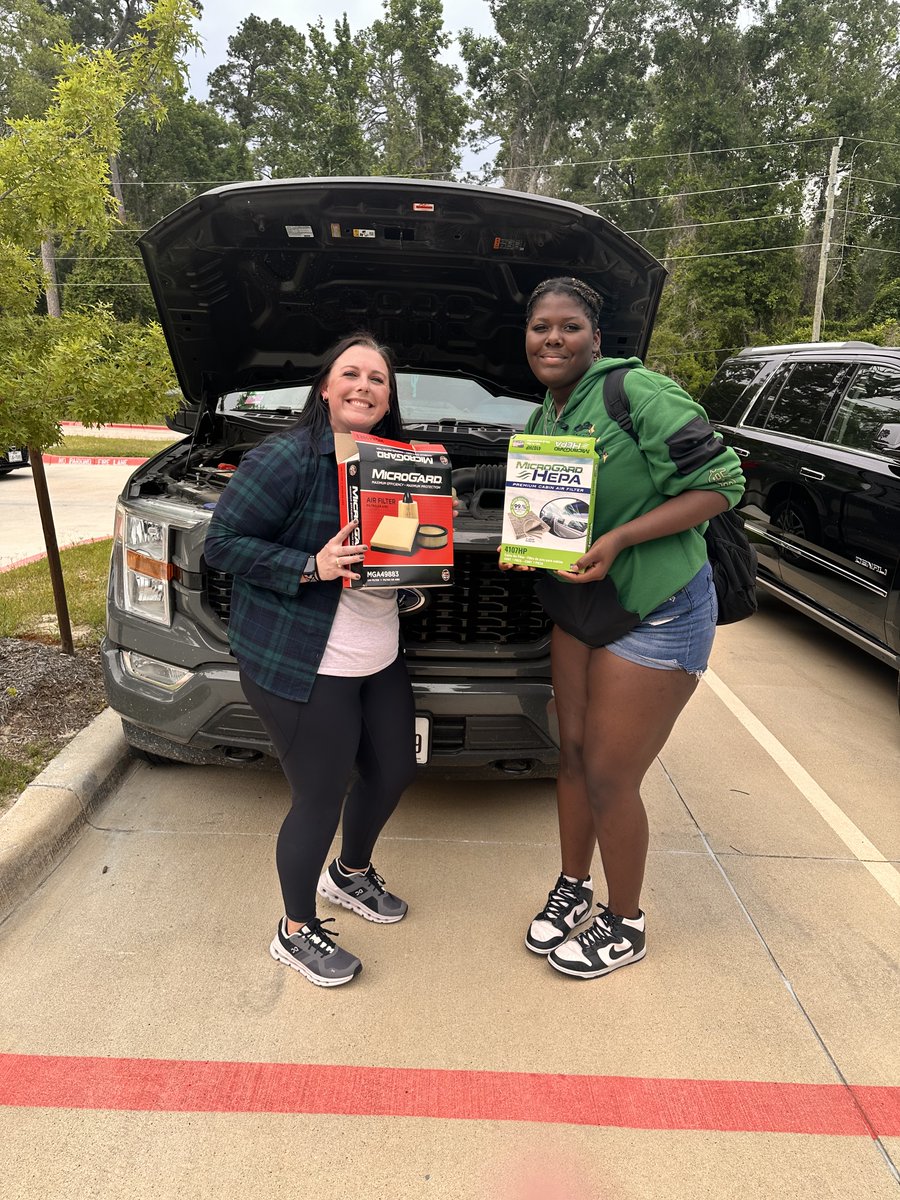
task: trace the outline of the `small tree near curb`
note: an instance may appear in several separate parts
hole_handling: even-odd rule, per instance
[[[89,244],[102,245],[118,220],[116,201],[110,188],[109,163],[121,146],[120,118],[129,109],[158,124],[166,117],[162,96],[172,90],[183,93],[186,74],[183,53],[199,43],[194,27],[198,11],[189,0],[155,0],[125,48],[89,50],[62,42],[57,48],[61,68],[44,115],[10,120],[0,141],[0,444],[29,446],[49,561],[63,650],[74,653],[51,510],[43,473],[41,450],[58,439],[63,418],[91,425],[123,419],[154,419],[170,408],[176,382],[159,326],[118,323],[107,308],[42,317],[34,314],[45,281],[40,264],[40,247],[50,236],[68,244],[78,235]]]

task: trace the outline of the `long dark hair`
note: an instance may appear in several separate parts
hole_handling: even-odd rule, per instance
[[[598,293],[582,280],[572,277],[553,277],[543,281],[536,286],[530,296],[526,308],[526,325],[530,320],[535,306],[545,295],[552,294],[565,295],[577,301],[588,317],[593,331],[599,330],[599,319],[602,306],[602,299]]]
[[[363,346],[377,352],[384,360],[388,370],[389,392],[389,405],[387,413],[369,432],[375,436],[393,440],[402,440],[404,430],[400,413],[396,373],[391,350],[379,343],[368,332],[360,331],[341,340],[327,352],[319,372],[311,384],[309,395],[295,426],[309,429],[311,436],[317,439],[330,427],[328,406],[322,395],[322,389],[335,363],[341,355],[354,346]]]

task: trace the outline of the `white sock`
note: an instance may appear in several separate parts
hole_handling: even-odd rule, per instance
[[[582,880],[564,874],[564,878],[569,882],[573,884],[581,884],[585,886],[592,887],[592,879],[590,874],[586,879]]]

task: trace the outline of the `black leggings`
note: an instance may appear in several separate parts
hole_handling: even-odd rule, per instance
[[[406,665],[399,656],[392,665],[372,676],[347,678],[317,675],[308,702],[289,700],[263,689],[240,672],[245,695],[269,734],[291,788],[292,804],[277,838],[276,861],[286,914],[292,921],[307,921],[315,915],[317,882],[343,810],[341,858],[347,866],[362,867],[370,862],[375,842],[416,771],[414,740],[414,703]],[[343,804],[354,763],[359,775]]]

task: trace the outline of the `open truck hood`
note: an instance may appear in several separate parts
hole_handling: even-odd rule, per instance
[[[592,285],[604,299],[601,328],[604,353],[618,356],[645,355],[666,270],[646,250],[593,210],[564,201],[464,184],[384,178],[327,178],[255,182],[223,186],[200,195],[149,229],[138,241],[178,379],[190,407],[212,407],[223,393],[307,383],[316,375],[325,353],[340,337],[364,328],[393,349],[399,370],[473,378],[492,393],[535,398],[544,394],[526,364],[523,345],[524,305],[535,284],[552,275],[575,275]]]

